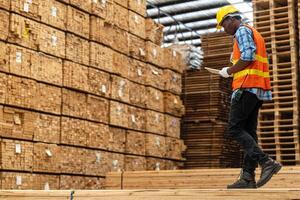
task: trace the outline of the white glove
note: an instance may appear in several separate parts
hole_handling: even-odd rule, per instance
[[[223,67],[219,72],[220,75],[225,78],[229,78],[230,76],[228,73],[228,71],[229,67]]]

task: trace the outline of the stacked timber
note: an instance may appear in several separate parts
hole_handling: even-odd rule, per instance
[[[285,165],[292,165],[299,164],[300,160],[299,127],[299,92],[298,88],[299,70],[298,37],[297,22],[298,24],[297,13],[298,5],[296,0],[267,0],[262,1],[253,1],[254,13],[254,25],[266,40],[267,50],[269,54],[270,72],[273,96],[273,100],[264,104],[259,115],[258,132],[259,138],[259,142],[265,152],[266,152],[275,159]]]
[[[225,189],[227,185],[237,180],[237,176],[240,172],[240,169],[203,169],[181,170],[144,171],[126,172],[123,173],[113,172],[108,173],[105,182],[105,189],[123,189],[127,190],[140,189],[213,189]],[[288,188],[289,189],[295,189],[300,187],[300,170],[299,166],[289,166],[287,167],[283,167],[279,174],[274,176],[270,182],[263,186],[263,189],[269,188],[276,189]],[[256,174],[256,178],[260,177],[260,169],[257,169]]]
[[[231,80],[222,78],[218,75],[212,74],[204,69],[197,71],[187,71],[184,76],[184,96],[183,98],[186,109],[186,113],[183,120],[184,122],[182,136],[187,146],[185,167],[189,169],[196,168],[238,167],[240,166],[240,154],[238,145],[229,138],[226,129],[230,105],[231,85]],[[204,52],[204,59],[203,68],[206,67],[217,69],[230,65],[230,55],[232,51],[232,37],[223,33],[215,33],[202,36],[202,48]]]
[[[112,171],[135,170],[173,169],[179,167],[183,160],[181,153],[184,149],[183,142],[180,138],[180,128],[183,105],[180,99],[181,89],[181,75],[185,66],[180,54],[171,49],[160,47],[163,27],[146,18],[146,0],[109,0],[103,1],[69,0],[0,0],[0,140],[1,180],[3,189],[101,189],[106,173]]]

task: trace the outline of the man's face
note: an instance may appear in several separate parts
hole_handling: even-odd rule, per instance
[[[233,23],[234,21],[232,17],[228,17],[221,23],[223,24],[221,24],[225,31],[227,33],[231,35],[234,35],[235,33],[234,23]]]

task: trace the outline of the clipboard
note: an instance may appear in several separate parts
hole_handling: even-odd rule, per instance
[[[204,68],[210,72],[210,73],[214,74],[218,74],[219,76],[219,72],[220,70],[206,67]]]

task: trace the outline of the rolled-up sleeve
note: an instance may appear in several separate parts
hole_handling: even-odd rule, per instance
[[[244,26],[240,26],[235,35],[235,36],[237,40],[241,55],[240,59],[244,61],[254,61],[255,59],[256,46],[252,36],[253,35],[252,30]]]

